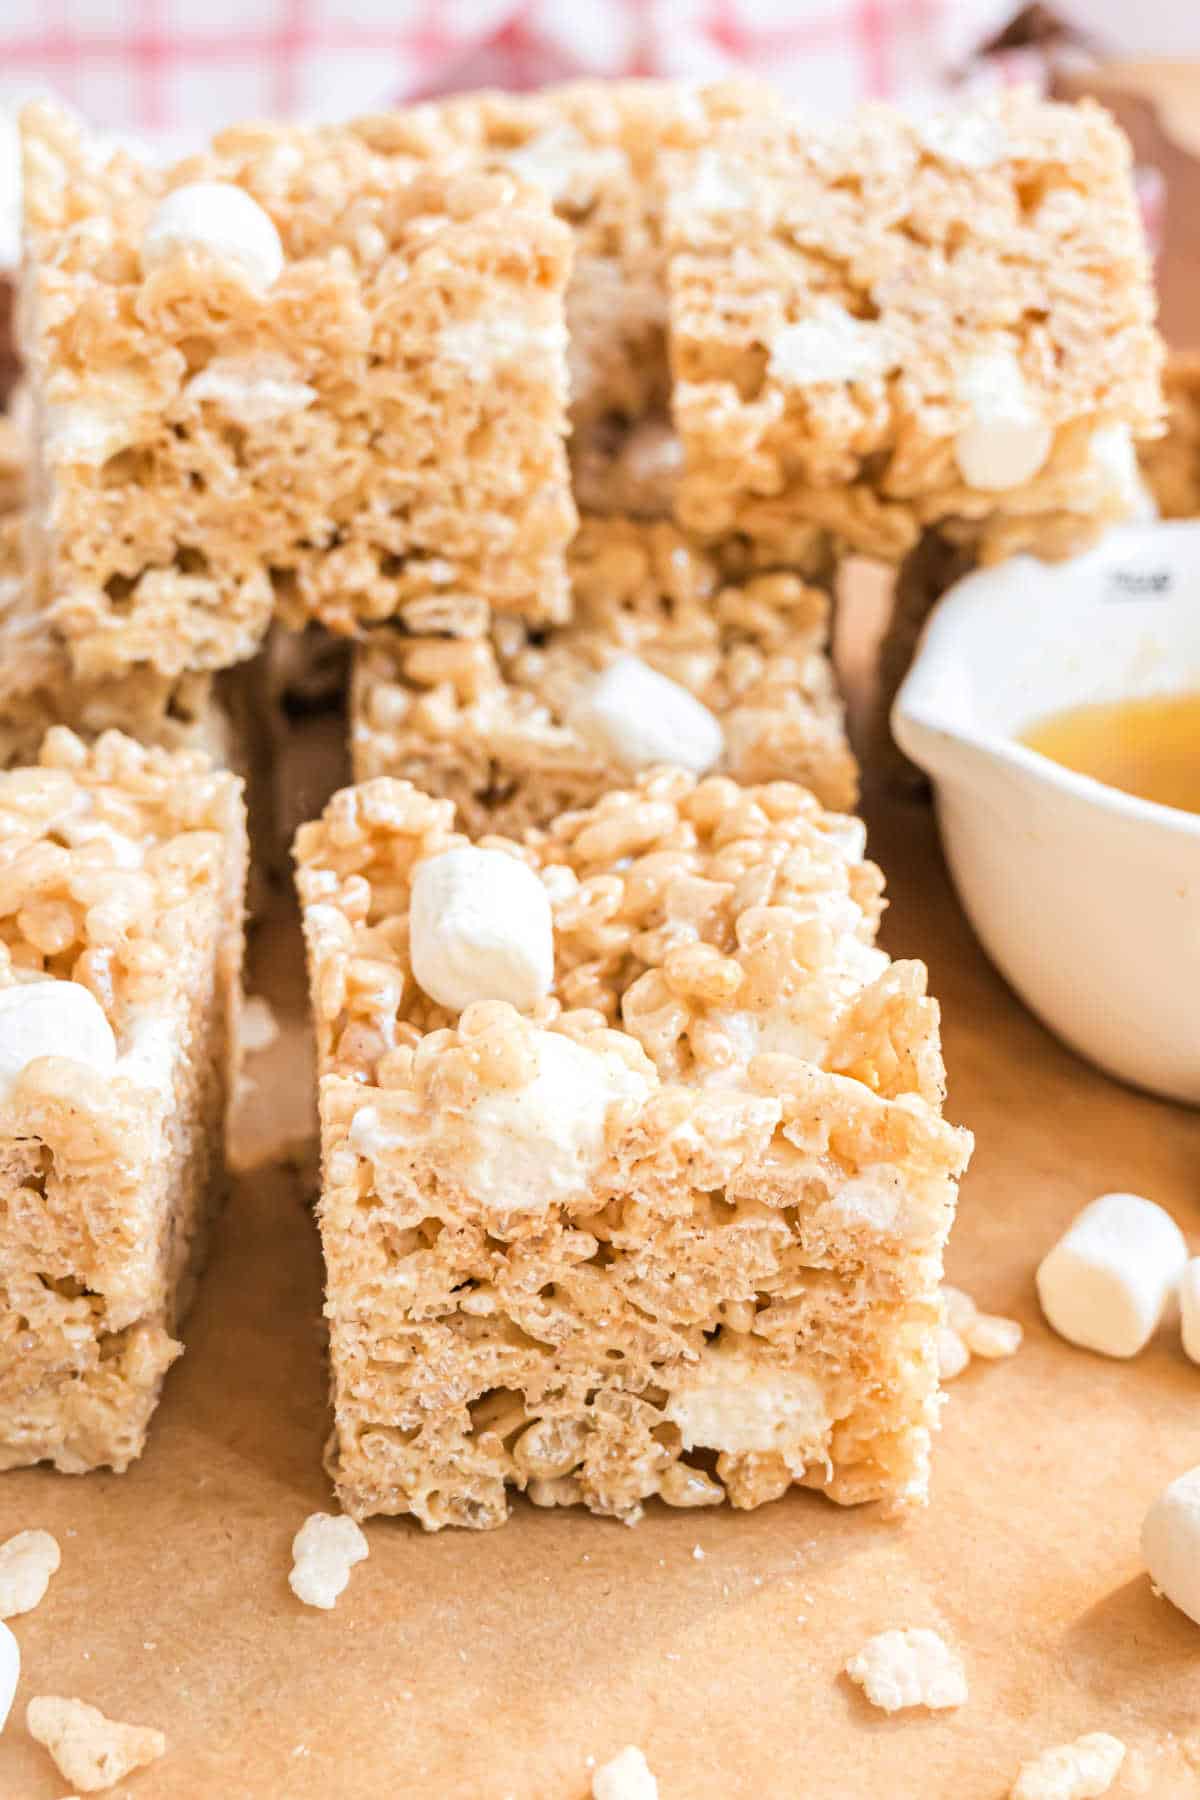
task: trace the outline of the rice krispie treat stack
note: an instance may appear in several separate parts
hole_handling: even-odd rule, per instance
[[[24,111],[26,258],[22,312],[35,427],[30,573],[79,674],[92,677],[148,665],[167,675],[227,667],[255,651],[274,612],[349,632],[362,622],[480,605],[537,619],[561,617],[567,594],[563,552],[575,526],[564,445],[566,381],[563,301],[572,241],[542,193],[507,174],[437,172],[379,154],[352,128],[231,130],[203,154],[164,172],[95,146],[62,110],[39,104]]]
[[[505,168],[542,189],[574,237],[574,262],[566,300],[575,491],[588,509],[668,516],[679,447],[668,420],[667,277],[664,237],[665,157],[699,147],[728,122],[779,110],[782,101],[770,87],[749,80],[706,84],[630,80],[579,82],[530,94],[475,93],[361,122],[358,128],[379,151],[443,161],[465,157],[480,166]]]
[[[0,774],[0,1469],[47,1460],[68,1474],[106,1465],[121,1471],[140,1453],[165,1372],[182,1350],[177,1338],[221,1172],[224,1110],[235,1068],[246,842],[239,782],[196,755],[148,750],[113,732],[90,749],[64,728],[49,732],[38,765]]]
[[[493,835],[473,845],[454,829],[453,805],[386,777],[340,792],[296,840],[319,1051],[324,1184],[320,1206],[333,1372],[332,1468],[342,1505],[353,1514],[413,1512],[425,1526],[502,1524],[513,1487],[540,1505],[577,1504],[632,1522],[653,1494],[677,1506],[759,1505],[799,1482],[847,1503],[879,1498],[898,1508],[924,1500],[936,1406],[940,1260],[970,1139],[944,1122],[938,1015],[919,963],[893,963],[874,945],[882,878],[863,858],[864,828],[787,783],[741,788],[729,779],[662,769],[517,843]]]
[[[473,836],[491,830],[519,837],[529,826],[548,826],[559,813],[587,806],[654,763],[674,763],[701,774],[719,768],[744,784],[790,778],[803,782],[830,808],[849,811],[857,798],[857,773],[827,652],[829,602],[824,592],[786,573],[727,580],[717,557],[693,546],[670,522],[586,517],[569,553],[574,615],[572,624],[540,633],[507,619],[474,637],[452,640],[379,631],[356,653],[351,702],[351,738],[356,779],[392,774],[455,802],[460,826]]]
[[[917,121],[875,106],[824,126],[777,114],[729,124],[699,155],[679,160],[668,216],[674,413],[685,456],[676,499],[679,521],[704,536],[744,532],[769,560],[796,561],[818,533],[831,533],[843,547],[897,562],[936,524],[985,561],[1025,547],[1057,555],[1080,547],[1104,524],[1131,509],[1136,471],[1133,444],[1159,427],[1159,353],[1151,279],[1123,136],[1099,107],[1052,105],[1015,92],[973,110]]]
[[[1163,518],[1200,517],[1200,351],[1171,355],[1164,370],[1164,391],[1167,404],[1167,430],[1162,437],[1143,446],[1141,454],[1142,473],[1156,507]]]

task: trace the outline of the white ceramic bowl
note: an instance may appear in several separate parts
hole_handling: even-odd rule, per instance
[[[1036,721],[1077,704],[1200,690],[1200,526],[1200,520],[1114,529],[1091,553],[1058,565],[1024,557],[965,578],[936,606],[894,707],[892,724],[899,745],[932,779],[945,851],[963,904],[985,948],[1031,1009],[1071,1046],[1114,1075],[1174,1099],[1200,1104],[1200,817],[1134,797],[1063,768],[1014,739]]]

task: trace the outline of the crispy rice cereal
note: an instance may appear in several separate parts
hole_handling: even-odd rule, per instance
[[[294,1537],[292,1546],[293,1566],[289,1576],[289,1585],[296,1596],[305,1605],[326,1610],[332,1609],[347,1585],[352,1567],[369,1555],[369,1545],[359,1525],[352,1519],[316,1512],[307,1519]]]
[[[637,1746],[628,1746],[598,1769],[592,1777],[592,1800],[658,1800],[659,1789],[657,1781],[650,1769],[643,1752]]]
[[[356,655],[351,704],[351,743],[356,779],[393,774],[455,802],[462,828],[475,835],[491,830],[517,836],[531,825],[547,826],[560,812],[588,806],[631,775],[584,734],[571,711],[588,683],[623,654],[636,656],[698,698],[719,721],[726,742],[722,767],[742,783],[792,778],[811,788],[826,806],[848,811],[857,799],[857,773],[827,652],[829,602],[824,592],[787,573],[727,579],[718,557],[693,546],[671,523],[585,517],[569,555],[575,622],[547,633],[531,632],[514,620],[459,638],[380,631]]]
[[[974,1356],[988,1361],[1004,1359],[1015,1354],[1023,1341],[1023,1329],[1017,1321],[981,1312],[972,1298],[960,1289],[945,1283],[942,1288],[943,1322],[939,1338],[939,1362],[942,1382],[955,1378],[965,1370]]]
[[[330,1460],[342,1506],[354,1516],[412,1511],[426,1527],[502,1524],[513,1487],[544,1505],[576,1503],[633,1522],[653,1493],[675,1505],[760,1505],[800,1481],[847,1503],[880,1497],[899,1507],[924,1500],[936,1399],[941,1251],[971,1139],[943,1122],[938,1016],[919,963],[891,964],[873,943],[881,905],[879,872],[863,859],[864,829],[784,782],[742,790],[727,779],[661,771],[516,843],[484,840],[538,872],[553,906],[556,964],[553,990],[525,1017],[503,1002],[476,1002],[456,1017],[420,992],[409,967],[409,883],[421,861],[463,843],[448,803],[386,778],[340,793],[297,838],[297,857],[320,1055],[324,1182],[320,1219],[326,1263],[335,1427]]]
[[[45,1596],[51,1579],[61,1565],[61,1552],[56,1539],[48,1531],[22,1530],[0,1545],[0,1620],[6,1620],[31,1611],[37,1607]]]
[[[26,1713],[27,1730],[35,1740],[45,1746],[63,1778],[82,1793],[92,1793],[111,1787],[127,1775],[159,1759],[166,1752],[167,1740],[160,1730],[121,1723],[107,1718],[100,1710],[78,1699],[40,1695],[29,1702]]]
[[[825,125],[771,114],[730,123],[699,155],[679,159],[668,215],[674,416],[685,450],[676,511],[682,523],[715,538],[739,530],[781,558],[816,531],[830,532],[847,548],[899,562],[929,525],[949,522],[984,560],[1023,547],[1077,547],[1129,504],[1095,434],[1116,426],[1139,438],[1155,433],[1161,409],[1153,292],[1124,138],[1100,107],[1050,105],[1018,91],[959,114],[918,121],[877,106]]]
[[[875,1635],[846,1663],[846,1674],[862,1688],[869,1703],[889,1713],[915,1707],[942,1710],[964,1705],[968,1697],[966,1677],[960,1657],[932,1629],[891,1629]]]
[[[48,734],[38,766],[0,774],[0,1469],[48,1460],[68,1474],[107,1464],[120,1471],[140,1452],[164,1373],[181,1351],[176,1332],[189,1298],[221,1172],[224,1110],[235,1072],[246,843],[240,783],[196,754],[147,750],[112,732],[91,747],[58,727]]]
[[[1011,1800],[1096,1800],[1109,1791],[1125,1760],[1126,1748],[1122,1741],[1106,1733],[1098,1732],[1084,1735],[1071,1743],[1048,1750],[1022,1763],[1011,1792]]]
[[[233,128],[204,153],[165,172],[95,147],[63,110],[37,103],[23,113],[26,209],[25,350],[36,428],[30,570],[81,675],[106,674],[146,662],[166,675],[227,666],[253,653],[276,606],[293,622],[315,615],[337,631],[389,617],[429,594],[545,619],[560,615],[567,595],[562,553],[576,523],[567,480],[564,296],[572,241],[539,189],[466,165],[437,172],[419,157],[382,150],[366,128]],[[248,269],[215,240],[176,247],[162,229],[164,201],[213,182],[278,235],[280,269]]]

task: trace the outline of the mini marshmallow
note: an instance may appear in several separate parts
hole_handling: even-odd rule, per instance
[[[201,181],[171,190],[158,204],[145,231],[141,248],[141,266],[146,275],[186,250],[200,250],[225,263],[235,265],[254,285],[264,288],[272,286],[282,272],[285,262],[284,249],[274,222],[253,197],[242,188],[223,182]]]
[[[118,1056],[112,1027],[91,990],[74,981],[50,979],[19,983],[0,990],[0,1103],[7,1100],[26,1065],[43,1056],[67,1057],[90,1066],[101,1075],[112,1076]]]
[[[2,1733],[8,1718],[19,1680],[20,1670],[20,1654],[17,1640],[6,1624],[0,1623],[0,1731]]]
[[[859,319],[837,304],[829,300],[817,302],[810,317],[781,329],[770,343],[769,374],[787,386],[804,386],[822,383],[853,383],[880,376],[897,365],[898,357],[883,329],[876,323]]]
[[[1196,1467],[1171,1482],[1150,1507],[1143,1524],[1141,1539],[1142,1554],[1155,1588],[1191,1619],[1200,1625],[1200,1467]]]
[[[594,1773],[592,1781],[593,1800],[658,1800],[658,1784],[640,1747],[628,1746]]]
[[[412,881],[410,912],[410,956],[414,975],[421,988],[439,1004],[460,1011],[474,1001],[501,1000],[527,1011],[550,990],[554,976],[553,920],[549,896],[531,867],[502,851],[465,847],[448,851],[417,864]]]
[[[1083,1210],[1038,1267],[1036,1280],[1039,1299],[1048,1324],[1068,1341],[1113,1357],[1132,1357],[1143,1349],[1157,1328],[1188,1261],[1187,1245],[1179,1228],[1163,1209],[1136,1194],[1112,1193],[1100,1197]]]
[[[1045,463],[1053,442],[1053,431],[1031,400],[1018,360],[1011,349],[1002,348],[978,354],[965,368],[959,381],[959,397],[969,410],[969,420],[955,438],[954,452],[961,474],[970,487],[985,491],[1013,490],[1031,479]]]
[[[1187,1264],[1180,1278],[1179,1295],[1183,1349],[1192,1362],[1200,1363],[1200,1258],[1192,1258]]]
[[[721,725],[711,712],[686,688],[658,672],[635,655],[621,655],[578,691],[567,710],[567,721],[596,751],[632,771],[667,763],[703,775],[722,759],[725,747]]]

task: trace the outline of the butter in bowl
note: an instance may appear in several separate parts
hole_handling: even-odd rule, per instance
[[[986,950],[1031,1009],[1070,1046],[1115,1076],[1172,1099],[1200,1105],[1200,520],[1120,527],[1086,555],[1056,565],[1025,556],[969,575],[947,592],[932,615],[893,708],[892,727],[899,746],[932,780],[945,852],[962,902]]]

